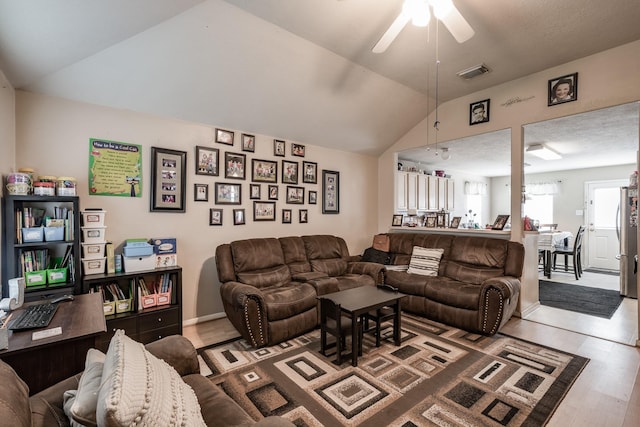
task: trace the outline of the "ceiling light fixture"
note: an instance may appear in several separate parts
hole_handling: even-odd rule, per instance
[[[547,147],[543,144],[532,144],[527,147],[526,152],[542,159],[547,160],[558,160],[562,158],[560,154],[553,150]]]
[[[447,160],[450,159],[451,155],[451,154],[448,149],[449,148],[442,148],[441,157],[443,160]]]

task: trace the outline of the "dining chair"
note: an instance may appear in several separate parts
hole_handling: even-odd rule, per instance
[[[346,347],[346,337],[351,334],[352,328],[352,319],[342,313],[340,304],[334,303],[331,299],[325,298],[320,298],[320,317],[321,339],[321,347],[320,351],[323,356],[327,356],[326,351],[334,346],[327,343],[327,334],[331,335],[335,338],[336,356],[336,362],[339,366],[342,362],[342,352]],[[356,320],[358,323],[356,336],[351,338],[358,340],[357,346],[359,354],[362,355],[362,331],[360,323]]]
[[[376,310],[371,310],[363,315],[361,321],[363,334],[373,332],[376,340],[376,347],[380,347],[381,331],[381,327],[382,323],[393,320],[395,316],[395,310],[391,307],[383,307]],[[398,292],[398,289],[388,284],[383,284],[378,286],[378,288],[394,292]],[[374,322],[374,326],[369,329],[369,322],[370,320]]]
[[[564,271],[573,271],[577,281],[582,275],[582,262],[581,253],[584,231],[585,233],[585,227],[581,225],[579,228],[573,243],[573,245],[563,246],[559,246],[554,249],[553,256],[553,269],[556,270],[556,261],[557,255],[564,255]],[[572,257],[572,266],[569,268],[568,262],[570,254]]]

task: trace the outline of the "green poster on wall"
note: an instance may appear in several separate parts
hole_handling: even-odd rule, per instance
[[[126,197],[142,197],[142,147],[137,145],[91,138],[90,143],[89,168],[89,194]]]

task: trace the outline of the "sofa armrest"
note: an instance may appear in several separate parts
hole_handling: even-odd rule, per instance
[[[382,284],[384,279],[385,266],[382,264],[367,262],[349,262],[347,268],[347,273],[354,274],[365,274],[371,276],[374,280],[376,284]]]
[[[241,334],[244,339],[256,348],[266,345],[268,341],[268,323],[267,308],[262,291],[256,287],[238,282],[226,282],[221,285],[220,290],[224,309],[228,319]]]
[[[340,291],[339,284],[338,280],[334,277],[320,277],[322,278],[311,279],[306,282],[310,284],[315,288],[316,296],[319,296]]]
[[[483,293],[487,291],[487,289],[492,288],[499,290],[505,300],[509,300],[515,295],[519,295],[520,287],[521,286],[520,281],[518,278],[510,276],[502,276],[485,280],[482,285]]]
[[[200,369],[196,350],[190,340],[180,335],[172,335],[150,343],[144,347],[152,354],[158,358],[163,360],[173,367],[178,373],[181,376],[200,373]]]
[[[492,335],[496,333],[502,325],[505,322],[510,318],[517,303],[520,291],[520,279],[510,276],[502,276],[488,279],[482,283],[481,287],[479,303],[479,329],[484,333],[488,335]]]

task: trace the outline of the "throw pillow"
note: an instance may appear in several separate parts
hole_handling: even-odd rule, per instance
[[[437,276],[440,262],[444,249],[438,248],[434,249],[430,249],[417,246],[414,246],[408,270],[407,271],[408,273],[428,276]]]
[[[167,363],[148,352],[141,343],[136,342],[126,336],[122,330],[118,330],[112,339],[106,355],[96,414],[98,425],[107,427],[127,425],[146,426],[205,426],[195,392],[185,383],[177,372]]]
[[[65,401],[65,412],[73,424],[74,421],[85,426],[96,426],[96,413],[98,394],[100,387],[105,357],[105,354],[95,349],[89,349],[85,362],[85,369],[79,381],[77,392],[70,398],[70,402]]]
[[[378,250],[372,247],[365,249],[361,261],[366,262],[370,262],[388,265],[390,264],[391,258],[390,253]]]

